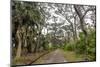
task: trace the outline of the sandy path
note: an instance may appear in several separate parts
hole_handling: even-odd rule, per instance
[[[67,62],[64,57],[62,51],[59,49],[56,50],[52,52],[51,52],[42,58],[41,63],[54,63]]]

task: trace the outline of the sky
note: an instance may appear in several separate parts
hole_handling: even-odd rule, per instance
[[[56,23],[61,23],[64,22],[64,24],[63,25],[69,25],[70,23],[65,19],[65,17],[63,17],[62,15],[59,15],[54,12],[57,10],[57,7],[53,6],[54,7],[54,9],[50,9],[50,6],[49,7],[47,3],[46,2],[44,6],[48,8],[45,10],[50,13],[51,16],[54,16],[57,17],[57,22]],[[88,24],[93,25],[92,20],[90,19],[91,18],[91,14],[93,13],[90,11],[87,13],[87,15],[86,15],[88,18],[85,18],[85,23],[88,23]],[[42,29],[42,34],[46,35],[47,34],[47,28],[45,28],[45,27]],[[52,24],[52,23],[55,23],[53,20],[53,19],[48,20],[47,23]],[[74,19],[71,19],[72,23],[74,23]],[[68,15],[73,15],[74,14],[68,13]],[[81,30],[77,30],[79,33]],[[73,8],[72,11],[75,12]],[[48,32],[51,32],[51,31],[48,31]],[[65,34],[65,31],[64,31]],[[87,8],[87,6],[86,7]],[[54,4],[53,5],[54,5]]]

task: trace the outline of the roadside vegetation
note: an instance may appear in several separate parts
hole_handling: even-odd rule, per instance
[[[62,58],[65,58],[67,62],[71,62],[86,61],[95,61],[96,59],[96,7],[92,5],[77,5],[53,3],[45,3],[22,1],[13,1],[11,2],[12,10],[12,15],[11,13],[12,19],[12,49],[12,65],[19,65],[36,64],[34,63],[39,64],[42,60],[43,62],[43,58],[46,57],[48,58],[49,54],[50,56],[51,54],[50,58],[55,57],[51,55],[54,55],[53,53],[57,52],[56,54],[63,56]],[[58,59],[60,57],[59,55]]]

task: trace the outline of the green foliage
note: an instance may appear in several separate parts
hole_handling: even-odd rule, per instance
[[[63,47],[64,50],[75,51],[77,53],[84,53],[85,48],[84,41],[84,35],[82,31],[79,35],[80,39],[80,40],[75,41],[65,44]]]
[[[74,44],[72,43],[67,43],[69,44],[65,44],[63,47],[64,50],[67,51],[65,50],[73,51],[74,49]]]
[[[75,49],[76,53],[80,53],[78,54],[84,53],[86,49],[86,45],[83,44],[85,43],[81,40],[79,41],[75,44]]]
[[[92,31],[89,35],[88,39],[88,43],[89,43],[87,48],[88,52],[88,59],[94,61],[92,60],[96,60],[96,35],[95,31]]]
[[[40,35],[41,33],[42,28],[41,30],[40,27],[41,26],[44,24],[44,20],[45,20],[43,17],[43,16],[40,11],[38,4],[39,3],[25,2],[19,1],[21,2],[17,1],[13,1],[12,4],[12,22],[13,26],[12,24],[13,28],[13,34],[14,36],[12,37],[17,40],[16,41],[19,39],[16,39],[17,37],[15,34],[17,34],[16,31],[21,30],[20,34],[21,33],[23,44],[22,45],[23,47],[25,43],[27,46],[28,47],[29,45],[30,48],[26,48],[29,50],[31,50],[31,48],[32,45],[36,46],[37,45],[37,41],[39,40],[34,41],[36,40],[33,38],[37,38],[37,34]],[[45,46],[42,47],[47,48]],[[41,44],[38,45],[41,46]],[[39,37],[38,39],[40,39]]]
[[[84,36],[83,32],[80,32],[79,34],[80,40],[84,41],[83,40]]]
[[[72,51],[74,49],[73,44],[69,44],[66,46],[68,48],[66,49]]]
[[[88,33],[88,36],[87,43],[86,45],[84,39],[84,35],[81,31],[80,35],[79,33],[80,39],[73,43],[73,42],[68,43],[63,46],[62,48],[66,51],[75,51],[77,55],[78,54],[85,54],[87,51],[87,54],[88,60],[92,60],[92,61],[96,59],[96,36],[95,31],[92,31]]]
[[[33,52],[32,51],[37,53],[38,52],[50,50],[54,50],[58,48],[63,48],[66,52],[69,51],[68,57],[70,55],[81,54],[83,54],[84,55],[87,51],[88,55],[87,55],[89,60],[95,60],[96,55],[95,57],[96,51],[95,53],[96,48],[95,43],[96,45],[96,35],[94,30],[92,30],[87,32],[87,34],[83,33],[84,31],[79,33],[79,35],[76,34],[78,33],[74,33],[78,31],[77,27],[75,32],[73,27],[75,26],[81,26],[76,24],[74,25],[74,22],[73,24],[69,25],[70,24],[66,25],[65,24],[64,25],[65,21],[60,23],[56,23],[57,22],[57,20],[56,16],[52,16],[51,13],[49,17],[49,13],[48,11],[46,15],[46,11],[51,10],[52,7],[48,8],[47,6],[45,7],[42,6],[37,3],[33,2],[35,3],[30,2],[14,1],[12,7],[12,18],[13,38],[11,38],[15,40],[15,41],[19,41],[19,39],[22,45],[21,50],[22,51],[19,51],[21,56],[24,55],[24,52],[29,53]],[[29,61],[33,59],[27,59],[30,57],[26,58],[21,57],[19,58],[14,59],[14,64],[17,63],[25,61]],[[15,56],[17,51],[17,47],[16,49],[13,49],[13,56]],[[51,20],[51,18],[55,23],[50,24],[49,24],[48,20]],[[46,30],[47,28],[47,33],[46,35],[42,33],[43,28],[45,31],[46,32],[45,28]],[[62,33],[63,33],[69,34],[65,37],[63,37]],[[78,35],[79,39],[75,39]],[[16,42],[15,45],[18,46],[18,43]],[[20,37],[18,39],[18,36],[20,33]],[[62,27],[61,29],[57,27]],[[74,35],[77,35],[75,38]],[[53,8],[57,8],[57,9],[59,8],[55,7]],[[52,32],[48,32],[49,30]],[[71,24],[71,21],[67,21],[70,22]],[[65,40],[66,42],[64,45]],[[74,19],[77,20],[77,19],[78,18]],[[64,30],[65,32],[65,33],[63,32]],[[54,37],[51,36],[54,35]],[[48,43],[50,42],[51,44]],[[44,16],[43,14],[44,12]],[[68,20],[67,18],[66,20]],[[70,26],[72,25],[72,27]],[[89,28],[87,29],[89,30]],[[16,33],[17,32],[19,33]],[[49,34],[51,35],[48,35]],[[76,54],[73,54],[74,53]]]
[[[84,40],[82,36],[82,32],[80,35],[80,39],[81,40],[77,41],[76,46],[76,53],[84,53],[86,49],[88,56],[88,60],[95,60],[96,56],[95,57],[96,53],[96,36],[95,31],[91,31],[90,33],[89,31],[87,42],[88,43],[84,45]]]
[[[21,23],[22,21],[21,20],[23,20],[23,19],[27,19],[26,21],[23,22],[28,24],[28,22],[26,22],[31,20],[36,22],[40,22],[40,21],[42,17],[41,17],[41,14],[38,8],[36,7],[37,4],[35,2],[34,5],[31,3],[30,2],[17,2],[15,1],[13,2],[15,5],[13,6],[14,7],[13,10],[14,10],[14,12],[13,15],[14,17],[18,17],[18,18],[16,18],[17,19],[17,21],[20,21],[18,20],[20,18]],[[35,6],[34,6],[35,5]]]
[[[79,36],[80,38],[80,40],[77,40],[75,44],[75,49],[76,53],[79,53],[80,54],[85,52],[86,48],[86,46],[84,42],[86,42],[84,40],[84,36],[83,32],[80,32]]]

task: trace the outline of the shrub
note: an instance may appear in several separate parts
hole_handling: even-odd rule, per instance
[[[71,51],[74,50],[74,45],[73,44],[69,44],[65,47],[67,47],[67,50]]]
[[[91,31],[93,32],[89,32],[88,37],[87,43],[88,42],[87,44],[84,44],[83,34],[81,32],[80,37],[80,41],[79,39],[75,45],[75,47],[76,51],[75,49],[76,53],[81,53],[85,54],[83,53],[87,51],[88,56],[88,60],[95,60],[96,56],[96,38],[95,31]]]
[[[66,44],[63,45],[65,46],[61,47],[66,51],[66,50],[73,51],[74,49],[74,44],[70,43]]]
[[[94,61],[92,60],[96,60],[96,36],[95,31],[92,31],[89,35],[88,40],[88,44],[89,42],[88,46],[87,51],[88,49],[88,59]]]

